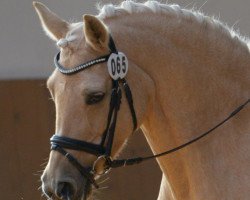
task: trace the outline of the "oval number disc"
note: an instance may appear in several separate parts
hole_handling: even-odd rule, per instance
[[[124,53],[120,52],[117,53],[119,54],[113,53],[111,54],[108,60],[107,64],[109,73],[112,78],[112,79],[116,80],[120,78],[121,79],[125,77],[128,71],[128,60]]]

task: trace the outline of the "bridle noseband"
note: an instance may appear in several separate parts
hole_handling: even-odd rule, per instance
[[[226,122],[234,116],[244,108],[250,102],[250,98],[244,103],[234,110],[229,116],[209,130],[202,134],[189,141],[174,148],[166,151],[162,153],[151,156],[143,157],[139,157],[127,159],[117,160],[112,160],[111,155],[112,148],[116,124],[118,112],[120,107],[121,102],[122,94],[121,90],[123,89],[128,103],[132,118],[133,124],[133,131],[135,131],[137,127],[137,120],[135,110],[133,104],[133,100],[131,91],[129,86],[125,78],[114,80],[112,78],[112,89],[106,128],[102,136],[101,144],[95,144],[62,136],[57,135],[53,135],[50,140],[51,144],[51,150],[57,151],[66,157],[71,164],[76,167],[82,176],[90,183],[95,187],[98,188],[98,184],[96,182],[94,178],[95,175],[101,175],[113,168],[141,163],[143,161],[163,156],[172,153],[181,149],[199,140],[215,130]],[[60,52],[56,55],[54,61],[55,65],[61,73],[67,75],[71,75],[77,73],[94,65],[102,63],[107,62],[109,58],[112,53],[118,54],[115,44],[111,36],[110,37],[109,46],[110,54],[97,58],[75,67],[71,69],[66,69],[61,65],[59,63],[60,56]],[[64,149],[78,150],[76,151],[83,151],[93,155],[97,156],[97,160],[94,163],[92,167],[85,167],[80,164],[77,159]],[[101,173],[96,170],[96,166],[100,163],[102,163],[103,170]]]

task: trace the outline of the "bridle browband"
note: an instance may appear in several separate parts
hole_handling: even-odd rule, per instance
[[[118,52],[116,48],[115,44],[111,36],[110,35],[109,41],[109,45],[110,53],[106,55],[99,57],[93,60],[88,61],[77,66],[71,69],[67,69],[62,66],[59,62],[60,58],[60,51],[54,58],[54,63],[58,70],[62,73],[67,75],[71,75],[77,73],[90,67],[94,65],[102,63],[107,62],[109,58],[112,53],[116,53],[117,54]]]
[[[101,175],[105,173],[110,169],[129,165],[138,164],[144,161],[155,158],[160,157],[172,153],[181,149],[199,140],[207,135],[222,125],[234,116],[244,108],[250,101],[249,99],[232,112],[229,116],[212,128],[206,132],[191,140],[183,144],[162,153],[151,156],[143,157],[139,157],[127,159],[117,160],[112,160],[111,155],[112,148],[116,124],[118,112],[120,107],[122,95],[121,89],[123,89],[128,103],[132,118],[133,124],[133,131],[137,130],[137,120],[135,110],[134,110],[132,94],[129,86],[125,78],[114,80],[112,78],[112,89],[108,115],[106,127],[102,136],[101,144],[95,144],[88,142],[79,140],[57,135],[53,135],[50,140],[51,144],[51,150],[57,151],[66,157],[71,164],[76,167],[76,168],[84,178],[95,187],[98,188],[98,185],[93,177],[97,174],[95,167],[99,162],[105,163],[103,165],[103,173],[97,175]],[[109,58],[112,53],[118,53],[114,42],[111,36],[110,37],[109,44],[110,54],[100,57],[82,64],[71,69],[66,69],[61,65],[59,63],[60,56],[60,52],[55,56],[54,61],[55,65],[61,73],[67,75],[71,75],[77,73],[94,65],[102,63],[107,62]],[[80,164],[77,159],[64,149],[78,150],[76,151],[83,151],[98,157],[94,163],[92,167],[85,167]]]

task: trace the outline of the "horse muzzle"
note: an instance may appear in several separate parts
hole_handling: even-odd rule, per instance
[[[50,171],[48,167],[47,166],[41,178],[42,186],[42,190],[45,196],[50,200],[86,200],[90,195],[92,187],[91,183],[86,179],[85,179],[76,171],[78,173],[70,173],[66,170],[60,169],[56,169],[56,171]]]

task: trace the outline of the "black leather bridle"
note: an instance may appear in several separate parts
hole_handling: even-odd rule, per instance
[[[106,128],[103,133],[101,142],[99,145],[58,135],[54,134],[50,140],[51,144],[51,149],[59,152],[65,156],[79,171],[87,180],[97,188],[99,188],[94,179],[95,172],[95,165],[99,162],[97,161],[104,162],[104,169],[103,173],[109,170],[112,164],[111,154],[114,136],[117,118],[118,112],[120,107],[122,95],[121,89],[124,89],[125,94],[130,110],[132,118],[133,126],[133,132],[137,127],[137,120],[135,110],[134,110],[132,94],[129,86],[124,77],[123,79],[113,80],[112,78],[112,89],[110,102],[108,115]],[[60,55],[60,51],[56,56],[54,60],[55,65],[59,70],[62,74],[70,75],[74,74],[94,65],[101,63],[107,62],[107,61],[112,53],[118,53],[114,42],[111,36],[110,37],[109,44],[110,54],[103,56],[80,65],[74,68],[70,69],[66,69],[61,65],[59,63]],[[78,162],[76,158],[66,151],[65,149],[68,149],[82,151],[92,154],[98,157],[93,167],[84,167]]]
[[[112,90],[108,116],[106,128],[102,136],[101,142],[99,145],[58,135],[53,135],[50,140],[51,144],[51,150],[57,151],[66,157],[71,164],[77,168],[81,175],[87,179],[94,187],[98,188],[98,185],[93,177],[97,174],[96,167],[97,164],[102,163],[103,169],[102,174],[106,173],[110,168],[114,168],[141,163],[143,161],[163,156],[172,153],[181,149],[199,140],[215,130],[234,116],[246,106],[250,102],[250,98],[244,103],[237,108],[226,118],[222,121],[206,132],[191,140],[172,149],[166,151],[162,153],[151,156],[143,157],[139,157],[127,159],[117,160],[112,160],[111,155],[112,148],[116,124],[118,112],[120,107],[121,102],[122,94],[121,90],[124,89],[125,94],[130,110],[132,118],[133,124],[133,131],[135,131],[137,127],[137,120],[135,110],[133,104],[133,100],[131,91],[127,82],[124,77],[123,79],[113,80],[112,78]],[[109,58],[112,53],[118,53],[114,42],[111,36],[110,37],[109,46],[110,54],[103,56],[80,65],[75,67],[71,69],[66,69],[61,65],[59,63],[60,56],[60,52],[56,55],[54,61],[55,65],[61,73],[67,75],[71,75],[77,73],[94,65],[101,63],[107,62]],[[69,153],[64,149],[69,149],[74,150],[83,151],[93,155],[97,156],[97,160],[94,163],[92,167],[85,167],[80,164],[75,157]]]

